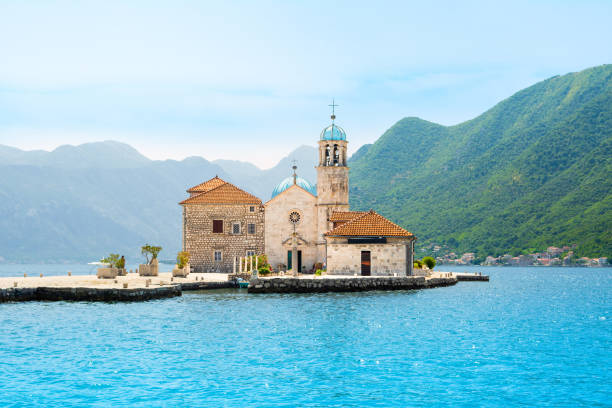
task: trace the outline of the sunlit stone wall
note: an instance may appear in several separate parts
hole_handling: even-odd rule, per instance
[[[264,206],[255,204],[255,212],[250,212],[251,205],[238,204],[234,205],[193,204],[184,206],[183,243],[184,250],[190,253],[191,272],[209,272],[228,273],[232,272],[235,257],[243,257],[247,255],[247,251],[254,251],[258,254],[264,254],[264,243],[265,227]],[[213,220],[223,220],[223,233],[213,233]],[[232,234],[233,223],[241,223],[240,234]],[[214,261],[214,251],[221,251],[223,259],[219,262]],[[248,234],[248,223],[254,223],[256,227],[255,234]]]
[[[395,273],[398,276],[406,276],[408,264],[407,261],[410,257],[410,244],[409,240],[389,238],[387,244],[348,244],[347,238],[327,238],[328,242],[327,247],[327,273],[335,275],[361,275],[361,251],[371,251],[371,276],[393,276]]]

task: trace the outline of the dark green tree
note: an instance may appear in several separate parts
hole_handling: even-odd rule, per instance
[[[422,263],[428,267],[429,269],[433,270],[436,264],[436,260],[433,257],[427,256],[422,259]]]

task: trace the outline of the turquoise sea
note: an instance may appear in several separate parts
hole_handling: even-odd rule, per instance
[[[133,407],[172,406],[335,406],[340,407],[363,406],[493,406],[612,406],[612,268],[460,268],[442,267],[446,270],[480,271],[491,275],[491,282],[460,282],[456,286],[419,291],[375,292],[341,294],[249,295],[243,290],[225,290],[184,294],[181,298],[135,303],[40,302],[0,304],[0,407],[128,406]]]

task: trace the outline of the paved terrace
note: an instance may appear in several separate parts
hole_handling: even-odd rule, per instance
[[[126,276],[119,276],[115,279],[99,279],[94,275],[87,275],[36,277],[0,277],[0,302],[13,301],[44,300],[109,301],[138,301],[179,296],[186,291],[236,287],[235,283],[229,280],[227,274],[204,273],[192,274],[185,278],[171,276],[171,273],[160,273],[158,277],[140,276],[136,273],[131,273]],[[249,287],[250,293],[354,291],[379,290],[422,289],[453,285],[462,280],[479,280],[488,281],[488,277],[474,274],[457,274],[445,272],[434,272],[429,277],[358,276],[326,275],[322,276],[306,275],[295,277],[286,275],[265,277],[251,280]]]
[[[24,288],[51,287],[56,288],[75,288],[79,287],[105,289],[123,289],[123,286],[126,282],[129,288],[135,289],[146,288],[146,281],[150,280],[150,287],[169,285],[173,285],[178,283],[215,282],[227,282],[227,274],[208,273],[204,274],[191,274],[184,278],[176,277],[172,280],[171,272],[159,273],[158,277],[150,276],[140,276],[136,273],[128,273],[127,276],[119,276],[115,279],[98,279],[95,275],[51,276],[13,277],[0,277],[0,289],[13,288],[16,281],[17,287]]]
[[[119,276],[114,279],[99,279],[94,275],[55,276],[43,277],[10,277],[0,278],[0,302],[15,301],[52,301],[61,300],[84,301],[140,301],[181,296],[183,290],[196,290],[233,287],[235,283],[228,281],[226,274],[191,274],[186,278],[172,277],[170,273],[160,273],[158,277],[148,276],[140,276],[136,273],[131,273],[126,276]]]

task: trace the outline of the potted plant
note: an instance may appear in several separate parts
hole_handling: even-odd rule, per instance
[[[154,246],[147,244],[141,247],[141,253],[145,256],[146,260],[146,264],[139,264],[139,276],[158,276],[158,271],[159,267],[157,257],[162,248],[161,246]]]
[[[117,265],[120,261],[120,257],[119,254],[115,254],[111,253],[105,258],[101,259],[101,263],[108,265],[105,267],[98,268],[97,273],[97,277],[100,278],[112,279],[116,278],[119,272]]]
[[[115,265],[118,270],[118,275],[121,276],[125,276],[127,275],[127,271],[125,268],[125,259],[123,255],[122,255],[120,259],[115,263]]]
[[[174,268],[172,272],[172,277],[187,277],[190,272],[190,267],[189,262],[190,254],[185,251],[180,251],[177,256],[177,263]]]

